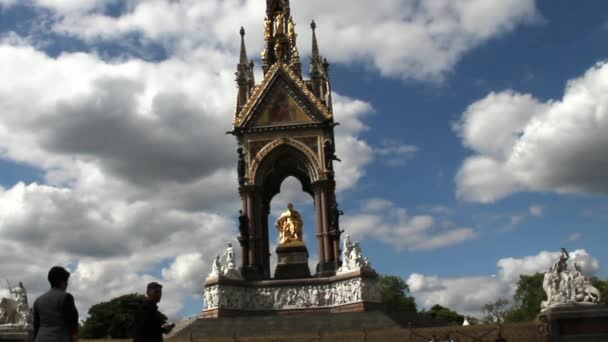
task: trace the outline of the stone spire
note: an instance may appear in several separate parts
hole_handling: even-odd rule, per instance
[[[237,112],[238,113],[247,102],[253,90],[255,83],[253,69],[253,61],[248,61],[244,37],[246,32],[242,26],[240,31],[241,39],[241,45],[239,63],[237,66],[236,77],[236,81],[238,85]]]
[[[320,55],[316,32],[316,24],[313,20],[311,23],[312,35],[312,44],[311,67],[311,85],[313,93],[326,105],[330,112],[332,111],[331,84],[329,74],[329,62]]]

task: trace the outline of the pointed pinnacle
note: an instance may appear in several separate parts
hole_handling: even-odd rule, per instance
[[[316,35],[315,28],[316,30],[316,24],[313,19],[311,26],[311,27],[313,31],[312,40],[312,45],[313,43],[312,50],[312,57],[315,58],[319,57],[320,54],[319,51]]]
[[[240,59],[239,61],[241,65],[246,65],[248,64],[248,60],[246,50],[244,38],[245,34],[245,31],[243,27],[242,26],[240,31],[241,39],[241,44]]]

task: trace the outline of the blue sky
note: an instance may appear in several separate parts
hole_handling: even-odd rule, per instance
[[[330,3],[318,0],[291,4],[304,62],[310,54],[310,20],[315,18],[321,53],[331,61],[337,136],[339,202],[346,213],[342,227],[358,241],[379,273],[399,275],[407,280],[420,308],[441,304],[465,313],[478,314],[483,304],[512,294],[518,275],[543,271],[550,265],[560,247],[567,247],[590,274],[608,277],[606,248],[608,213],[608,139],[608,65],[601,64],[607,59],[608,12],[604,1],[512,0],[489,6],[487,1],[388,1],[380,6],[363,0],[337,0]],[[0,237],[1,275],[16,282],[22,279],[34,297],[46,289],[45,272],[54,264],[68,265],[73,273],[71,288],[84,315],[90,305],[129,292],[141,291],[152,278],[166,284],[162,309],[175,318],[194,315],[202,309],[201,284],[210,269],[210,262],[236,234],[236,142],[224,134],[232,123],[236,87],[233,76],[238,58],[239,26],[245,26],[248,52],[259,67],[264,1],[66,0],[0,0],[0,108],[3,113],[0,123]],[[315,259],[311,203],[292,178],[272,204],[275,217],[290,200],[303,210],[310,256]]]

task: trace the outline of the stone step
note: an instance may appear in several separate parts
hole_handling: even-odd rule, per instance
[[[192,337],[222,337],[243,336],[264,336],[298,334],[309,334],[333,332],[360,331],[365,328],[369,330],[382,329],[395,329],[407,327],[409,323],[419,327],[444,324],[443,322],[425,321],[415,314],[408,313],[390,314],[380,311],[357,313],[314,313],[272,316],[258,316],[211,319],[197,319],[174,335],[175,338],[188,338],[192,333]]]

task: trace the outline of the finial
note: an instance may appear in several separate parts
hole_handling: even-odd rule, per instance
[[[312,56],[313,60],[316,59],[320,58],[320,55],[317,40],[315,29],[316,29],[316,24],[314,20],[311,23],[311,27],[313,31],[312,34]]]
[[[241,44],[240,55],[239,64],[243,65],[247,65],[248,63],[248,61],[246,49],[244,37],[245,35],[245,31],[243,27],[242,26],[240,30],[241,40]]]

